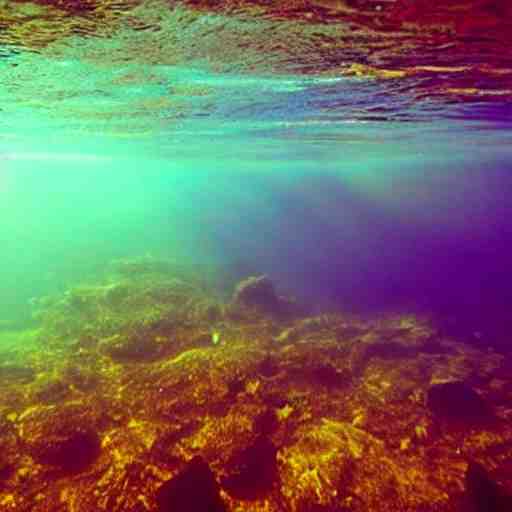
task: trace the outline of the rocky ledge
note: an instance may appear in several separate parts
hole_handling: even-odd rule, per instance
[[[512,363],[506,356],[442,335],[428,320],[411,316],[364,319],[336,313],[314,315],[278,293],[267,276],[253,276],[238,285],[231,299],[224,299],[207,281],[176,267],[148,262],[120,262],[112,275],[103,282],[71,289],[61,296],[36,300],[38,328],[24,333],[2,332],[2,340],[17,335],[18,342],[2,353],[0,369],[0,510],[23,512],[93,512],[339,511],[511,511],[512,476]]]

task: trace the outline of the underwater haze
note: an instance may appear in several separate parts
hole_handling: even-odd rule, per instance
[[[1,161],[2,233],[2,321],[28,317],[30,299],[58,290],[99,270],[114,258],[150,254],[225,268],[225,272],[266,273],[285,290],[307,301],[358,312],[400,310],[456,316],[471,331],[500,330],[505,322],[512,284],[508,252],[512,238],[510,223],[511,148],[506,106],[498,112],[500,119],[481,119],[478,105],[459,113],[457,107],[445,107],[446,119],[398,121],[356,119],[349,109],[337,109],[336,120],[315,106],[324,90],[345,100],[363,85],[359,79],[320,80],[289,77],[268,80],[263,96],[275,95],[275,119],[261,119],[258,112],[249,113],[229,127],[218,127],[216,119],[188,121],[175,133],[149,135],[128,141],[82,135],[60,142],[51,125],[45,131],[30,133],[31,117],[26,124],[30,135],[13,131],[4,136]],[[242,77],[226,79],[204,76],[219,88],[218,108],[229,107],[231,96],[248,86]],[[380,84],[364,84],[368,103]],[[249,110],[256,99],[251,95],[244,106]],[[303,108],[293,111],[299,96]]]
[[[512,364],[511,360],[512,248],[512,11],[505,1],[312,0],[303,2],[118,0],[45,0],[0,2],[0,502],[0,511],[216,512],[505,511],[512,503]]]

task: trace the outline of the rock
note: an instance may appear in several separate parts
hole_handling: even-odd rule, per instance
[[[436,384],[432,385],[428,391],[427,398],[427,404],[433,414],[439,418],[454,421],[474,423],[481,423],[489,420],[492,416],[490,408],[481,396],[464,382],[458,381]]]
[[[232,304],[238,307],[257,310],[266,313],[280,313],[280,305],[278,296],[277,296],[272,282],[266,275],[250,277],[240,282],[237,286],[233,295]]]
[[[223,479],[221,483],[223,488],[233,497],[240,500],[257,500],[262,498],[270,492],[278,479],[277,463],[276,460],[277,450],[269,438],[262,435],[255,440],[253,444],[235,455],[229,463],[230,469],[228,476]]]
[[[35,461],[42,465],[51,467],[65,473],[76,473],[87,469],[99,456],[101,452],[101,441],[96,429],[97,418],[85,406],[77,405],[69,405],[55,409],[54,406],[38,407],[20,416],[22,439],[26,445],[27,451]]]
[[[265,378],[271,378],[275,376],[279,373],[279,367],[275,360],[271,356],[267,355],[261,362],[258,366],[257,370],[260,375]]]
[[[212,471],[207,463],[200,457],[196,455],[188,464],[183,471],[173,478],[167,481],[157,490],[156,499],[158,512],[172,512],[176,511],[199,512],[226,512],[226,507],[221,498],[219,492],[219,487]]]
[[[449,354],[452,350],[448,347],[443,345],[440,340],[434,337],[428,337],[419,347],[419,352],[431,355]]]
[[[52,435],[40,440],[34,447],[32,452],[36,461],[43,464],[53,466],[66,472],[78,472],[85,469],[99,456],[100,450],[100,441],[98,435],[92,430],[86,427],[76,426],[75,427],[65,426],[55,431]]]
[[[497,483],[492,480],[484,467],[478,463],[469,462],[465,477],[466,492],[469,503],[474,512],[507,512],[512,510],[512,500]]]
[[[35,460],[41,464],[50,465],[68,472],[78,472],[87,468],[100,455],[100,440],[96,432],[87,426],[67,424],[65,425],[57,426],[53,431],[43,438],[39,439],[32,447],[32,454]]]
[[[8,420],[0,419],[0,491],[2,487],[2,483],[11,477],[16,466],[19,455],[19,449],[17,445],[17,438],[14,429]]]
[[[255,418],[253,425],[253,429],[255,433],[265,436],[273,434],[277,430],[279,426],[279,421],[277,416],[275,410],[271,408],[267,408],[260,414]]]
[[[342,388],[347,387],[352,381],[351,373],[347,370],[338,370],[334,367],[328,364],[322,364],[315,367],[312,373],[313,379],[321,385],[331,389]]]
[[[110,337],[103,339],[100,344],[100,350],[108,355],[116,362],[133,362],[153,360],[159,356],[162,348],[155,337],[150,335],[138,335],[126,336],[117,334]]]

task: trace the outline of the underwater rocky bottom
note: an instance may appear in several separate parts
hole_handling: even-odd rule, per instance
[[[217,292],[212,277],[166,262],[144,259],[115,262],[110,273],[100,282],[75,287],[60,295],[34,300],[35,324],[29,331],[0,333],[0,510],[22,512],[153,511],[157,512],[276,511],[512,511],[512,363],[508,356],[473,346],[442,333],[428,320],[411,316],[392,316],[369,319],[334,313],[319,315],[278,294],[266,276],[249,277],[238,284],[229,300]]]

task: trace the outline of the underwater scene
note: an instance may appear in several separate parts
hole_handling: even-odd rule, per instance
[[[512,505],[512,2],[497,0],[0,0],[0,512],[511,512]]]

